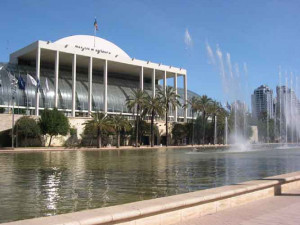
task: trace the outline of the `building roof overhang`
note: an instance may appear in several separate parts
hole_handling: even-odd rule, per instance
[[[84,68],[88,68],[89,58],[93,57],[93,70],[103,70],[103,66],[106,59],[108,62],[108,70],[111,72],[134,75],[139,75],[141,66],[144,68],[144,77],[151,78],[153,70],[155,70],[156,79],[163,79],[165,71],[167,77],[174,77],[174,74],[186,76],[186,70],[181,68],[174,67],[148,61],[139,60],[134,58],[130,58],[125,51],[112,43],[106,40],[98,38],[96,40],[99,44],[93,47],[91,41],[92,36],[88,36],[89,41],[83,46],[85,35],[77,35],[61,39],[55,42],[45,41],[37,41],[15,52],[10,55],[10,62],[17,64],[19,60],[34,61],[36,60],[37,50],[39,47],[41,50],[41,66],[44,63],[55,65],[55,57],[57,50],[59,53],[59,64],[63,66],[72,66],[72,58],[75,53],[76,59],[77,67]],[[77,40],[83,40],[79,43]]]

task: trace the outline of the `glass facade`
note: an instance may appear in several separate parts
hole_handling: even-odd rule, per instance
[[[27,74],[29,74],[35,78],[36,74],[35,67],[27,66],[20,66],[12,64],[4,64],[4,66],[0,72],[0,94],[0,105],[3,107],[8,107],[12,105],[12,100],[11,82],[9,73],[17,78],[21,76],[27,84],[25,90],[17,89],[15,105],[24,108],[31,108],[35,107],[35,98],[36,88],[28,78]],[[139,88],[139,77],[133,76],[126,74],[116,74],[108,72],[108,112],[130,113],[125,105],[126,100],[131,94],[133,90]],[[54,107],[55,90],[54,69],[41,68],[40,73],[40,108],[50,108]],[[60,69],[59,73],[58,90],[58,109],[68,112],[70,112],[72,108],[72,72],[67,70]],[[76,112],[88,112],[88,71],[77,71],[76,76]],[[103,73],[98,71],[97,72],[93,71],[92,98],[92,111],[104,111],[104,96]],[[144,90],[150,93],[152,88],[151,84],[151,80],[144,79]],[[178,87],[178,94],[183,97],[180,100],[183,105],[184,90]],[[178,107],[178,116],[183,117],[184,111],[181,107]],[[188,90],[188,98],[199,95]],[[191,117],[191,112],[188,108],[188,117]],[[46,79],[47,79],[49,90],[46,87]],[[170,115],[174,115],[172,111]],[[158,87],[162,86],[156,85]]]

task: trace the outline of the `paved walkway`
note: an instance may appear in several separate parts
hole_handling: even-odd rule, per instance
[[[196,219],[185,221],[179,225],[247,225],[277,225],[281,224],[286,225],[300,225],[300,187],[298,189],[284,193],[280,196],[277,196],[257,201],[241,206],[229,209],[213,214],[201,217]]]

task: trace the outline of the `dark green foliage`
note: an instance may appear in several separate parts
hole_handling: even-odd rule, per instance
[[[132,95],[128,98],[126,100],[126,105],[130,112],[131,111],[135,117],[135,145],[138,146],[139,146],[139,141],[140,137],[138,136],[139,132],[139,127],[140,115],[142,114],[143,110],[142,110],[145,103],[146,97],[146,95],[144,91],[140,89],[136,90],[133,90]]]
[[[35,119],[31,118],[28,116],[24,116],[17,120],[17,121],[14,127],[14,130],[17,137],[19,146],[25,145],[24,146],[26,147],[29,146],[27,145],[32,146],[32,142],[31,140],[29,145],[28,139],[30,139],[39,138],[41,133],[40,127],[39,126]]]
[[[111,126],[113,127],[115,134],[116,132],[117,140],[117,148],[121,147],[120,146],[121,131],[125,131],[125,132],[131,129],[131,125],[129,121],[127,119],[121,115],[114,115],[116,116],[111,116],[110,119]]]
[[[185,107],[183,108],[188,108],[188,106],[190,106],[192,113],[192,118],[191,129],[188,130],[191,131],[191,144],[194,145],[195,143],[195,114],[197,114],[197,117],[200,110],[200,98],[194,96],[194,97],[190,98],[192,99],[187,100],[187,104],[183,106]]]
[[[77,129],[73,127],[71,127],[69,133],[70,133],[70,137],[68,138],[64,144],[65,147],[74,147],[79,145],[79,141],[77,135]]]
[[[14,110],[14,114],[23,114],[21,115],[26,114],[26,109],[22,109],[16,108]]]
[[[269,142],[274,142],[275,140],[274,123],[274,119],[270,119],[267,114],[267,112],[262,112],[258,119],[257,123],[258,129],[258,133],[259,141],[268,143]]]
[[[98,134],[98,130],[96,126],[92,123],[86,123],[83,133],[81,135],[82,138],[81,143],[82,146],[97,146],[99,143]],[[101,132],[101,145],[105,146],[108,144],[109,140],[109,135],[114,133],[112,129],[108,130],[109,129],[102,129]],[[99,146],[100,148],[100,145]]]
[[[187,129],[188,135],[187,134],[188,143],[192,144],[201,144],[214,143],[214,136],[215,116],[217,116],[217,136],[216,143],[224,143],[224,136],[225,118],[228,117],[228,112],[222,107],[221,103],[217,102],[218,101],[213,100],[205,95],[198,97],[193,97],[187,101],[187,105],[184,107],[190,107],[192,111],[192,117],[197,119],[192,119],[191,122],[187,125]]]
[[[235,113],[234,106],[233,109],[231,111],[228,121],[228,128],[230,133],[234,133],[235,131],[235,122],[234,124],[235,117],[236,115],[237,126],[237,130],[238,134],[240,131],[240,135],[242,135],[247,139],[252,136],[252,130],[250,125],[251,119],[251,115],[250,117],[249,113],[246,113],[246,124],[244,122],[244,109],[242,108],[237,108]],[[244,126],[246,125],[246,127]]]
[[[142,136],[150,136],[151,134],[151,124],[147,122],[142,120],[141,122],[140,120],[139,127],[140,125],[139,135]],[[157,135],[158,131],[157,125],[156,127],[154,124],[154,135]]]
[[[0,132],[0,147],[11,147],[11,129],[9,130],[7,130]]]
[[[164,113],[164,106],[159,97],[151,96],[147,94],[146,99],[144,106],[143,115],[144,117],[148,115],[150,116],[151,123],[150,132],[150,142],[152,148],[154,145],[154,125],[155,117],[158,116],[163,117]]]
[[[93,114],[92,115],[92,119],[86,122],[85,125],[84,135],[88,135],[89,137],[93,139],[95,133],[96,133],[97,141],[97,147],[100,148],[102,147],[102,139],[106,132],[113,132],[112,126],[111,124],[110,117],[109,117],[102,113],[98,112]]]
[[[143,144],[147,143],[147,140],[144,140],[149,137],[149,142],[150,144],[151,132],[151,124],[143,120],[140,120],[139,123],[139,135],[138,135],[140,140],[139,141],[140,144],[144,139],[143,143],[144,142]],[[158,137],[159,135],[158,127],[155,125],[153,125],[153,133],[154,137]],[[135,129],[132,129],[132,141],[134,141],[135,133]]]
[[[189,126],[193,124],[189,123],[191,124],[186,124],[176,123],[173,127],[172,131],[172,135],[174,140],[174,144],[177,145],[183,144],[188,137],[189,131],[192,127],[193,126]]]
[[[178,99],[181,97],[178,95],[173,87],[168,86],[164,89],[166,90],[159,89],[158,93],[157,93],[159,100],[162,103],[165,115],[166,136],[166,146],[168,146],[169,142],[168,124],[169,114],[170,109],[172,109],[174,111],[177,106],[181,106],[181,104]]]
[[[39,121],[42,134],[48,134],[50,137],[49,146],[51,145],[51,141],[53,136],[62,135],[64,136],[68,134],[70,127],[68,119],[63,113],[54,108],[53,110],[45,109],[41,114],[40,123]]]

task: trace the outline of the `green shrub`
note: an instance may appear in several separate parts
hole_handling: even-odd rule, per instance
[[[24,116],[17,120],[17,121],[14,127],[14,131],[17,136],[19,143],[19,145],[24,145],[26,148],[28,145],[28,139],[33,139],[37,138],[40,139],[40,137],[41,131],[39,126],[35,119],[31,118],[28,116]],[[32,141],[30,141],[30,146],[32,146]]]
[[[42,133],[43,134],[47,134],[50,136],[49,145],[50,147],[53,136],[62,135],[64,136],[68,134],[70,127],[68,119],[63,113],[54,108],[53,110],[46,109],[41,113],[41,117],[39,122]]]

